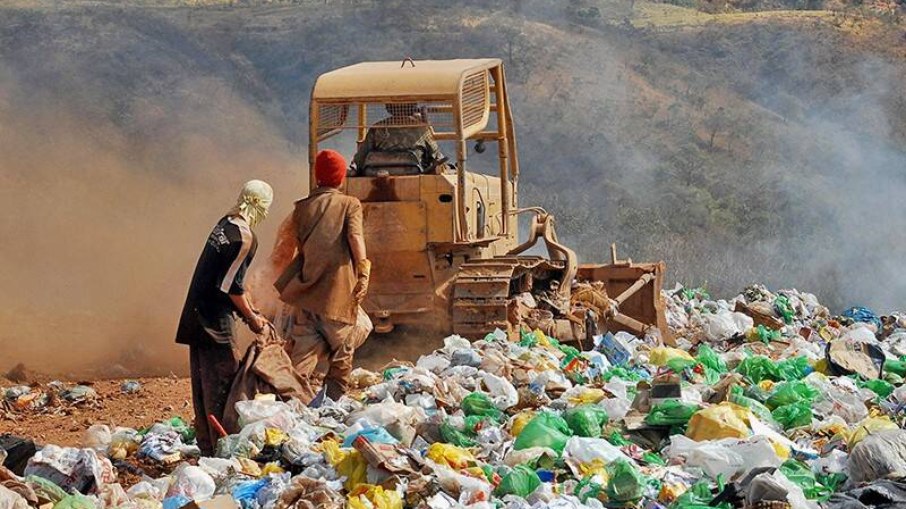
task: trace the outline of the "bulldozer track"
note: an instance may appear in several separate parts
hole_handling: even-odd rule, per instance
[[[472,339],[482,338],[486,334],[497,328],[508,332],[511,325],[508,320],[508,307],[514,293],[513,283],[526,273],[538,270],[558,271],[564,268],[563,262],[532,256],[501,256],[492,258],[470,261],[461,265],[454,284],[452,310],[453,333]]]

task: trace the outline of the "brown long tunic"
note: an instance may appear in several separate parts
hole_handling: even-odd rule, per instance
[[[357,278],[348,238],[349,235],[363,235],[363,220],[362,205],[358,199],[344,194],[335,188],[319,187],[306,198],[296,202],[293,220],[297,230],[297,237],[304,260],[301,277],[302,287],[301,295],[295,304],[302,309],[328,319],[352,325],[356,323],[357,307],[353,297],[353,293]]]

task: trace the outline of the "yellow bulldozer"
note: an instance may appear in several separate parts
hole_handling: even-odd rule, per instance
[[[501,59],[473,59],[360,63],[325,73],[318,78],[311,92],[309,138],[310,181],[314,187],[314,157],[324,147],[356,155],[343,191],[362,200],[368,257],[373,260],[373,278],[364,306],[379,333],[388,333],[400,324],[479,339],[498,327],[512,337],[526,328],[539,328],[559,339],[583,341],[604,331],[624,330],[639,335],[656,331],[669,343],[661,292],[664,262],[639,264],[617,259],[614,248],[609,264],[579,265],[575,253],[558,241],[552,215],[537,207],[520,207],[518,188],[520,169],[513,117]],[[518,215],[529,215],[528,238],[520,244]],[[432,162],[424,159],[427,145],[452,155]],[[541,239],[548,256],[527,254]],[[380,139],[404,142],[381,144]],[[497,151],[485,152],[493,144]]]

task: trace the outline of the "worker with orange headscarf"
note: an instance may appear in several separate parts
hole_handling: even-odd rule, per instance
[[[372,265],[367,258],[364,238],[362,205],[359,200],[340,191],[346,176],[347,164],[342,155],[332,150],[323,150],[317,154],[315,165],[316,189],[307,197],[296,202],[294,212],[282,228],[294,232],[297,255],[276,283],[281,299],[295,309],[286,333],[293,342],[291,357],[297,371],[311,380],[320,360],[326,358],[329,366],[324,382],[325,394],[336,401],[348,388],[354,352],[365,340],[374,326],[360,305],[367,293]]]

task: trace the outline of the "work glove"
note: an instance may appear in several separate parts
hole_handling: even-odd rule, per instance
[[[361,304],[367,295],[371,271],[371,262],[367,259],[362,259],[356,264],[357,280],[353,293],[356,304]]]

